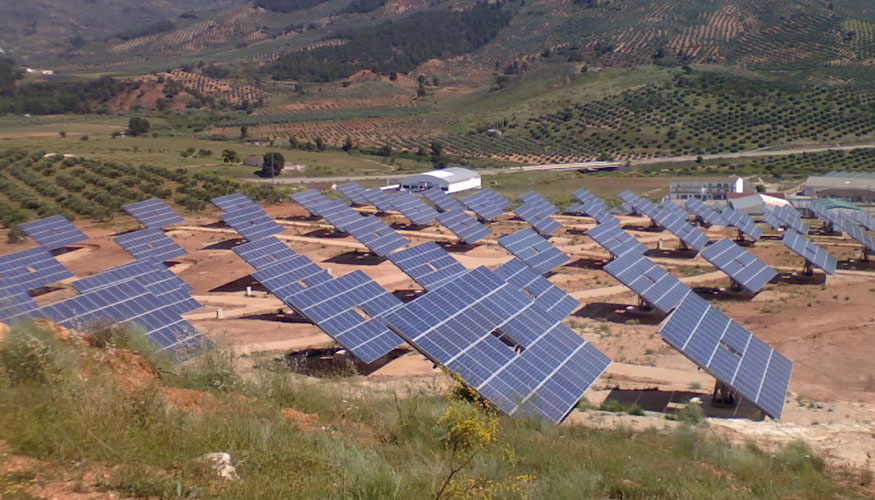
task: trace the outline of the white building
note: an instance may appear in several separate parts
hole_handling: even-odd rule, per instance
[[[697,199],[705,201],[711,201],[716,200],[724,202],[729,199],[729,195],[735,193],[743,193],[745,187],[743,178],[738,177],[716,178],[692,178],[675,179],[670,182],[670,199],[677,200]]]
[[[481,188],[481,179],[479,174],[475,171],[459,167],[449,167],[444,169],[431,171],[406,177],[400,181],[400,188],[414,192],[419,192],[424,191],[433,187],[438,187],[448,193],[454,193],[468,190]]]

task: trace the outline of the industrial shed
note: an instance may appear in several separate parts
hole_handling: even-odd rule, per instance
[[[474,189],[480,189],[481,185],[481,179],[479,174],[475,171],[459,167],[449,167],[444,169],[431,171],[420,174],[411,175],[401,180],[400,184],[400,188],[414,192],[419,192],[424,191],[433,187],[438,187],[445,192],[450,193],[454,193]]]
[[[875,173],[853,172],[832,172],[823,176],[813,176],[808,178],[804,186],[804,192],[805,196],[822,198],[829,197],[842,198],[856,202],[875,202]]]

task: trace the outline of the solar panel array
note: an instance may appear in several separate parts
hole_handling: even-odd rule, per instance
[[[181,314],[197,310],[201,305],[190,295],[192,288],[159,261],[139,261],[108,269],[99,273],[73,282],[73,286],[78,292],[85,293],[132,280],[142,286],[157,299],[166,306],[173,306],[174,310]]]
[[[686,212],[681,213],[669,208],[665,208],[651,218],[655,222],[679,238],[683,244],[690,248],[700,251],[709,243],[709,238],[697,228],[688,222]]]
[[[663,210],[667,210],[675,214],[679,217],[686,219],[688,218],[688,212],[683,208],[677,204],[667,196],[663,198],[659,207]]]
[[[349,183],[338,186],[337,190],[353,203],[359,205],[363,205],[368,204],[368,200],[365,195],[366,189],[362,187],[358,182],[352,182],[354,183]]]
[[[580,303],[551,282],[518,259],[515,258],[493,270],[494,274],[500,278],[522,289],[531,296],[535,303],[550,313],[561,319],[571,314],[580,307]]]
[[[744,289],[752,293],[756,293],[779,273],[765,264],[760,260],[733,242],[727,239],[722,239],[705,248],[701,253],[706,260],[724,272]]]
[[[74,276],[46,249],[39,247],[18,252],[0,257],[0,297],[19,295],[62,280]]]
[[[494,219],[503,214],[505,210],[509,208],[510,204],[506,199],[494,191],[487,189],[483,189],[474,194],[468,196],[461,199],[461,202],[470,210],[476,213],[481,219],[489,221]]]
[[[616,258],[604,266],[605,271],[636,293],[644,300],[662,313],[668,313],[682,301],[692,290],[677,278],[655,264],[646,257],[632,253],[627,253],[626,255]]]
[[[385,320],[402,338],[427,357],[461,376],[466,383],[507,415],[537,417],[558,423],[573,409],[584,393],[609,365],[611,361],[594,347],[536,304],[520,290],[481,267],[415,299],[387,315]]]
[[[439,223],[446,227],[464,242],[470,245],[487,237],[493,232],[486,226],[478,221],[462,210],[457,210],[453,209],[438,214],[436,218]]]
[[[386,191],[375,188],[373,189],[367,189],[363,194],[368,203],[376,207],[379,212],[386,212],[392,211],[395,209],[391,199],[392,196]]]
[[[763,215],[764,221],[776,230],[780,230],[783,226],[795,231],[801,234],[808,234],[810,228],[807,223],[802,222],[801,217],[798,211],[789,205],[777,207],[763,209]]]
[[[296,255],[277,262],[271,265],[257,269],[252,276],[275,296],[284,302],[287,297],[311,287],[330,281],[332,278],[330,274],[305,256]]]
[[[688,211],[699,218],[707,224],[711,226],[728,226],[729,222],[725,219],[721,213],[698,199],[693,198],[686,201],[685,206]]]
[[[348,225],[345,230],[376,255],[381,256],[385,256],[394,251],[407,245],[408,241],[393,229],[387,225],[380,219],[374,216],[365,216]]]
[[[39,304],[29,295],[25,292],[16,292],[7,294],[3,291],[0,295],[0,322],[6,323],[10,318],[28,313],[39,308]]]
[[[468,271],[461,263],[435,242],[429,241],[413,247],[391,254],[387,257],[405,273],[425,289],[430,290],[438,287]]]
[[[634,213],[652,218],[654,216],[661,210],[660,207],[650,201],[640,197],[630,191],[624,191],[617,196],[630,207]]]
[[[593,194],[585,188],[581,188],[573,194],[581,203],[572,206],[565,212],[571,214],[583,214],[592,217],[600,224],[608,222],[614,224],[619,225],[619,221],[611,214],[611,210],[604,201]]]
[[[504,236],[498,239],[499,244],[527,265],[541,274],[545,274],[569,262],[570,258],[553,245],[546,239],[530,229],[526,229]]]
[[[72,222],[62,216],[59,215],[23,223],[18,226],[23,232],[35,240],[37,244],[49,251],[54,250],[85,241],[89,238],[75,227]]]
[[[620,257],[629,253],[643,255],[648,248],[631,235],[623,230],[617,225],[606,222],[598,225],[594,228],[587,231],[586,235],[593,239],[597,243],[616,257]]]
[[[264,239],[236,246],[232,250],[248,264],[257,270],[263,269],[275,264],[298,256],[299,254],[286,244],[274,237],[270,237]]]
[[[819,218],[829,224],[833,231],[844,231],[853,239],[862,245],[865,252],[875,253],[875,240],[863,230],[856,220],[852,219],[852,215],[818,207],[813,207],[812,212]]]
[[[542,196],[534,192],[529,192],[519,198],[525,202],[514,211],[516,215],[530,224],[535,230],[544,235],[549,235],[554,233],[561,228],[561,224],[549,216],[558,213],[558,208]]]
[[[831,275],[835,274],[837,266],[837,259],[822,248],[811,242],[809,239],[793,230],[788,230],[783,239],[783,244],[792,251],[802,257],[811,265],[816,267]]]
[[[736,391],[769,416],[776,419],[781,418],[793,366],[792,362],[715,308],[694,294],[689,294],[678,307],[659,332],[667,342],[713,376]]]
[[[763,221],[767,224],[773,229],[777,231],[782,231],[785,224],[778,216],[773,209],[769,207],[764,207],[762,217]]]
[[[462,203],[448,194],[438,187],[432,187],[421,194],[442,211],[464,210],[465,208]]]
[[[125,205],[121,208],[147,228],[164,228],[181,223],[185,220],[163,201],[158,198],[153,198],[143,201]]]
[[[221,217],[225,223],[249,241],[255,241],[284,231],[262,208],[241,192],[212,199],[213,203],[226,213]]]
[[[416,225],[422,225],[427,224],[435,220],[437,213],[434,209],[412,193],[408,191],[402,191],[392,196],[391,201],[395,209]]]
[[[853,215],[854,220],[855,220],[861,225],[870,231],[875,231],[875,220],[872,216],[865,212],[861,211],[856,211]]]
[[[755,241],[759,241],[762,236],[762,230],[749,215],[743,212],[736,210],[729,206],[725,206],[720,215],[726,220],[727,224],[738,229],[742,234],[746,235]]]
[[[321,217],[341,231],[346,231],[348,227],[363,217],[361,215],[346,204],[340,201],[327,198],[318,191],[314,189],[310,189],[303,192],[297,193],[290,196],[293,201],[301,205],[312,214]]]
[[[844,230],[846,223],[844,219],[843,221],[844,216],[836,211],[824,209],[813,205],[810,209],[816,217],[827,224],[831,230],[835,232]]]
[[[160,229],[156,228],[151,228],[124,234],[115,238],[113,241],[120,246],[137,260],[150,259],[160,261],[166,261],[183,256],[187,253],[182,247],[177,244]]]

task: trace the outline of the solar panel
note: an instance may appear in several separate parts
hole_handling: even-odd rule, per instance
[[[813,205],[810,209],[818,219],[824,222],[829,226],[830,230],[834,232],[843,230],[845,224],[840,213],[830,210],[824,209]]]
[[[508,415],[539,418],[558,423],[573,409],[585,392],[610,364],[609,359],[549,313],[543,310],[518,288],[506,282],[482,266],[435,290],[430,291],[386,316],[387,323],[404,339],[425,356],[460,376],[468,385],[496,407]]]
[[[464,242],[470,245],[492,234],[491,230],[462,210],[450,210],[438,214],[436,218],[438,222],[446,227]]]
[[[404,341],[387,327],[384,316],[402,305],[401,301],[359,270],[349,274],[329,280],[287,296],[283,299],[285,303],[310,320],[365,363],[370,363],[389,353]]]
[[[607,222],[598,225],[594,228],[587,231],[586,235],[593,239],[597,243],[616,257],[620,257],[629,253],[643,255],[648,248],[631,235],[623,230],[617,225]]]
[[[599,198],[596,196],[586,188],[582,187],[575,191],[574,195],[580,202],[585,203],[590,200]]]
[[[291,259],[300,255],[283,242],[274,237],[270,237],[264,239],[236,246],[232,250],[248,264],[257,270],[266,268],[285,260]]]
[[[397,210],[414,224],[419,225],[427,224],[435,220],[437,213],[434,209],[412,193],[408,191],[403,191],[394,195],[391,199],[392,204]]]
[[[16,292],[8,295],[4,292],[0,292],[0,322],[7,322],[10,318],[27,313],[40,307],[36,301],[25,292]]]
[[[549,216],[558,212],[558,208],[546,199],[537,193],[533,192],[529,192],[519,199],[524,200],[524,204],[516,208],[514,211],[516,215],[530,224],[536,230],[540,233],[546,235],[553,234],[561,228],[561,224]]]
[[[756,293],[779,273],[765,264],[760,260],[733,242],[727,239],[721,239],[704,249],[701,253],[706,260],[727,274],[735,282],[749,292]]]
[[[574,205],[567,210],[566,211],[567,214],[583,214],[593,218],[600,224],[608,222],[609,223],[619,225],[619,220],[610,213],[610,209],[605,203],[598,199],[594,200],[591,200]]]
[[[728,225],[735,227],[742,233],[746,235],[755,241],[759,241],[762,236],[762,230],[753,220],[749,215],[743,212],[736,210],[729,206],[723,208],[721,215],[726,221]]]
[[[665,341],[677,349],[697,365],[744,397],[767,415],[775,419],[781,418],[793,366],[792,362],[725,315],[719,310],[693,294],[689,294],[659,331]]]
[[[642,255],[627,253],[626,255],[616,258],[604,266],[605,271],[636,293],[644,300],[662,313],[668,313],[693,291],[688,286]]]
[[[698,199],[688,199],[685,204],[686,208],[693,214],[706,223],[711,226],[728,226],[729,224],[719,212]]]
[[[179,215],[163,201],[158,198],[153,198],[143,201],[125,205],[121,208],[147,228],[164,228],[181,223],[185,220]]]
[[[476,193],[468,196],[461,199],[461,202],[470,210],[476,213],[481,219],[489,221],[494,219],[503,214],[506,209],[511,205],[506,199],[497,193],[489,189],[483,189]]]
[[[87,240],[89,238],[80,231],[65,217],[59,215],[20,224],[18,227],[37,242],[36,243],[47,250],[53,250],[61,248]]]
[[[115,238],[114,242],[120,246],[137,260],[151,259],[161,261],[166,261],[183,256],[188,252],[177,244],[160,229],[152,228],[132,232],[124,234]]]
[[[667,210],[675,214],[679,217],[686,219],[688,218],[688,214],[686,210],[678,205],[668,197],[664,197],[660,205],[660,209]]]
[[[862,211],[857,211],[853,213],[853,217],[860,225],[864,226],[867,230],[871,231],[875,231],[875,218],[868,214]]]
[[[442,211],[463,210],[465,209],[464,205],[456,199],[450,196],[439,187],[432,187],[421,194]]]
[[[782,227],[786,227],[795,231],[801,234],[808,234],[810,228],[807,224],[802,222],[799,212],[795,209],[788,205],[772,208],[771,210],[764,208],[764,221],[778,231]]]
[[[109,269],[102,272],[73,282],[73,286],[78,292],[85,293],[131,280],[142,286],[166,306],[171,307],[180,315],[198,309],[202,305],[189,295],[193,288],[158,261],[138,261]]]
[[[375,254],[381,256],[385,256],[394,251],[407,245],[408,241],[402,236],[375,216],[366,216],[351,224],[346,230],[351,235],[363,244]]]
[[[436,288],[462,274],[468,271],[461,263],[435,242],[430,241],[389,255],[388,258],[405,273],[425,289],[430,290]]]
[[[625,191],[617,195],[620,199],[631,207],[634,213],[644,216],[653,217],[660,212],[661,208],[650,201],[640,197],[630,191]]]
[[[347,228],[362,218],[361,214],[346,204],[340,201],[322,197],[321,199],[306,202],[306,207],[310,213],[321,217],[340,231],[346,232]]]
[[[842,222],[841,227],[848,235],[850,237],[859,243],[864,246],[864,251],[871,253],[875,253],[875,239],[864,231],[863,228],[854,221],[850,219],[851,218],[846,216],[841,218]]]
[[[283,228],[276,223],[262,208],[246,196],[240,193],[215,198],[210,201],[227,213],[222,216],[223,221],[229,226],[248,240],[253,241],[283,232]]]
[[[837,259],[822,248],[813,243],[807,238],[793,230],[788,230],[783,239],[783,244],[788,248],[806,260],[807,263],[816,267],[831,275],[834,275],[837,267]]]
[[[362,195],[367,199],[368,203],[376,207],[379,212],[386,212],[392,211],[395,209],[391,199],[391,195],[386,191],[374,188],[376,189],[367,189]]]
[[[700,251],[709,243],[709,237],[687,221],[685,211],[682,215],[671,209],[663,209],[653,217],[653,221],[667,230],[680,239],[685,246]]]
[[[338,186],[337,190],[353,203],[359,205],[364,205],[369,203],[365,195],[365,189],[357,182],[349,183]]]
[[[0,257],[0,297],[17,294],[21,294],[73,276],[47,249],[40,247],[14,253]]]
[[[782,231],[785,224],[778,216],[772,208],[767,207],[763,209],[763,221],[776,231]]]
[[[300,255],[296,255],[259,269],[251,275],[276,297],[285,302],[288,297],[309,287],[321,284],[331,280],[331,275],[308,258]]]
[[[320,215],[315,211],[310,207],[314,207],[328,200],[321,192],[315,189],[307,189],[307,190],[289,195],[290,199],[302,206],[310,213],[316,215]]]
[[[534,302],[540,306],[546,311],[554,315],[561,320],[574,312],[580,307],[580,303],[575,299],[518,259],[515,258],[493,270],[494,274],[500,278],[522,289],[533,298]]]
[[[504,236],[498,239],[499,244],[523,262],[541,274],[545,274],[556,268],[569,262],[570,258],[553,245],[547,240],[530,229],[526,229]]]

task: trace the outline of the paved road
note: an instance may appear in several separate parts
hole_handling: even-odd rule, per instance
[[[848,151],[856,149],[875,149],[875,143],[852,145],[814,146],[801,148],[775,149],[768,148],[732,153],[722,153],[701,155],[704,160],[724,160],[778,156],[806,153],[816,153],[830,151]],[[293,184],[338,183],[381,180],[390,181],[404,177],[409,174],[388,174],[386,175],[317,177],[282,177],[274,179],[253,179],[249,181],[260,183]],[[620,165],[620,162],[595,162],[533,165],[477,170],[482,175],[489,175],[532,172],[533,171],[552,171],[575,170],[582,168],[595,168]],[[631,166],[639,166],[672,163],[682,163],[695,162],[699,155],[681,155],[679,156],[639,159],[628,161]]]

